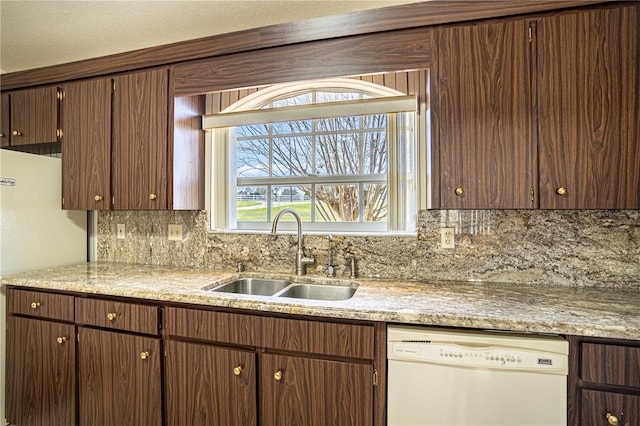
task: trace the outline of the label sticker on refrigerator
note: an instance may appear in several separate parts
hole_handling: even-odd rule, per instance
[[[16,180],[15,178],[1,177],[0,178],[0,186],[10,186],[15,187],[16,185]]]

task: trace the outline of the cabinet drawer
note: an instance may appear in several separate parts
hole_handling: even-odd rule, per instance
[[[249,315],[191,309],[169,307],[164,310],[164,330],[169,335],[209,341],[252,346],[259,346],[259,329],[262,318]]]
[[[640,388],[640,347],[587,343],[582,344],[581,378],[587,382],[615,385]]]
[[[43,318],[54,319],[65,321],[74,321],[74,296],[47,293],[36,291],[12,289],[7,289],[7,312],[10,314],[20,314]]]
[[[76,322],[79,324],[92,325],[109,329],[122,330],[157,335],[158,333],[158,307],[125,302],[112,301],[95,299],[76,298]]]
[[[278,318],[265,318],[261,320],[263,346],[275,349],[300,352],[368,359],[374,359],[374,326],[336,323]]]
[[[582,393],[581,425],[603,425],[612,424],[610,417],[615,416],[619,425],[623,426],[640,425],[640,396],[590,390],[583,390]]]

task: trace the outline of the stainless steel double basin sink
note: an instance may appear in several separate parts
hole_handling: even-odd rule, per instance
[[[349,282],[346,284],[343,282],[339,284],[318,284],[293,282],[289,280],[281,279],[257,278],[239,278],[211,289],[214,292],[219,292],[249,295],[318,300],[333,301],[338,301],[350,299],[355,293],[357,289],[357,284]]]

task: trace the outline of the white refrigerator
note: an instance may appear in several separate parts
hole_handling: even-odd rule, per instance
[[[61,159],[1,149],[0,154],[0,278],[13,274],[56,266],[80,263],[87,261],[87,211],[62,211]],[[5,289],[0,287],[0,319],[2,323],[0,330],[0,420],[5,420],[5,356],[6,314]]]

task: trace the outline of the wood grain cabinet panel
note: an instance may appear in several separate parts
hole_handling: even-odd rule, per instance
[[[62,156],[62,178],[63,208],[73,210],[108,210],[111,206],[111,105],[112,79],[106,78],[71,83],[67,83],[62,86],[64,97],[61,102]]]
[[[542,19],[537,24],[539,118],[538,123],[540,162],[540,207],[556,209],[640,209],[640,104],[637,99],[640,89],[640,6],[629,1],[627,5],[560,14]]]
[[[640,392],[640,347],[636,347],[617,345],[589,343],[583,343],[582,348],[581,377],[583,381],[587,382],[611,385],[623,386],[637,388]]]
[[[207,426],[212,425],[241,426],[257,425],[257,381],[256,354],[250,351],[217,347],[212,345],[174,341],[170,340],[165,343],[166,424],[171,425]]]
[[[164,331],[166,335],[230,344],[250,346],[259,346],[261,342],[261,324],[262,318],[250,315],[182,308],[169,307],[164,309],[163,318]]]
[[[120,210],[155,210],[168,208],[168,117],[169,113],[168,92],[168,70],[163,68],[154,70],[124,74],[114,77],[115,87],[113,101],[112,177],[114,204],[112,208]]]
[[[117,332],[78,327],[79,414],[79,424],[86,425],[120,426],[125,425],[162,425],[161,347],[159,338],[144,337]]]
[[[88,298],[76,298],[76,320],[77,324],[91,325],[109,329],[128,331],[156,335],[159,333],[159,308],[156,306],[144,305],[126,302],[94,299]]]
[[[58,125],[58,88],[54,86],[49,87],[21,90],[12,92],[10,97],[11,105],[10,111],[11,133],[11,146],[45,143],[53,143],[58,141],[57,135]]]
[[[265,318],[261,320],[262,330],[262,346],[289,351],[302,352],[355,358],[374,359],[374,326],[346,324],[317,321],[312,321],[278,318]]]
[[[373,370],[371,365],[282,355],[266,354],[262,356],[260,375],[261,391],[260,407],[261,424],[267,426],[305,425],[310,426],[336,425],[337,426],[373,425]]]
[[[440,208],[534,208],[531,192],[535,185],[535,148],[533,134],[533,100],[531,92],[531,58],[528,21],[522,20],[504,20],[435,28],[434,32],[435,64],[433,68],[432,98],[433,112],[434,150],[439,156],[439,183],[434,184],[439,192]]]
[[[576,336],[568,336],[569,345],[568,408],[568,425],[605,425],[634,426],[640,424],[640,343],[636,341],[607,339]]]
[[[7,297],[6,301],[8,314],[18,314],[64,321],[74,321],[74,296],[27,290],[13,289],[7,289]]]
[[[10,142],[10,95],[7,93],[2,93],[0,96],[0,147],[9,146]]]
[[[620,426],[634,426],[640,424],[640,395],[631,395],[619,393],[588,390],[582,390],[582,410],[581,425],[609,425],[616,424]],[[614,416],[618,423],[611,417]]]
[[[7,318],[6,365],[6,416],[9,423],[24,426],[67,426],[76,424],[76,391],[75,368],[76,363],[75,326],[43,320],[10,316]]]

